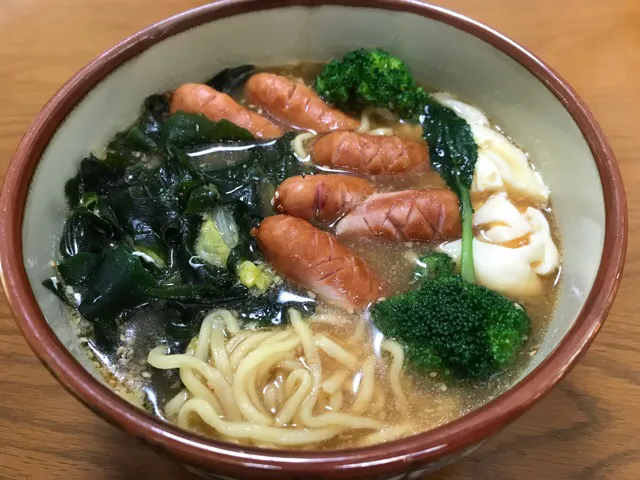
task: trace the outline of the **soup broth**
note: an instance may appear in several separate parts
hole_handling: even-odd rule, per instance
[[[72,315],[84,344],[110,384],[123,396],[161,417],[208,436],[248,445],[311,449],[340,449],[370,445],[429,430],[464,415],[508,389],[534,357],[553,313],[560,268],[539,277],[541,288],[535,295],[518,298],[532,320],[531,332],[512,365],[483,381],[458,379],[447,370],[417,370],[405,359],[404,345],[384,337],[372,322],[370,309],[341,308],[281,277],[272,288],[315,305],[315,312],[295,311],[292,324],[287,324],[286,309],[272,314],[278,321],[267,321],[240,314],[233,303],[219,305],[212,301],[209,316],[197,315],[186,336],[172,337],[171,328],[183,327],[176,319],[176,307],[156,309],[152,303],[132,304],[126,321],[118,320],[117,339],[106,347],[93,335],[95,321],[87,321],[74,307]],[[387,297],[417,289],[414,275],[417,259],[439,248],[438,244],[413,241],[382,242],[377,239],[339,239],[384,279]],[[374,176],[360,175],[372,184],[376,192],[447,188],[437,171],[426,168],[404,174]],[[421,127],[398,119],[386,110],[366,112],[369,132],[394,135],[423,143]],[[324,65],[301,63],[291,66],[262,69],[311,86]],[[284,129],[296,128],[250,102],[239,85],[228,92],[239,103],[268,118]],[[538,201],[526,198],[505,186],[503,191],[522,215],[530,208],[540,208]],[[552,208],[548,202],[540,209],[551,229],[552,242],[560,247]],[[310,159],[297,157],[306,175],[344,170],[315,167]],[[471,200],[477,212],[496,192],[472,191]],[[138,256],[148,255],[155,267],[171,264],[171,258],[157,259],[151,247],[138,248]],[[474,237],[483,243],[492,241],[483,235],[489,228],[506,224],[498,223],[474,227]],[[528,234],[503,244],[515,249],[529,243]],[[207,309],[189,300],[176,304],[181,308]],[[140,153],[141,163],[153,164],[155,153]],[[206,156],[217,161],[228,152],[223,148]],[[318,226],[322,229],[334,232],[339,219]],[[264,198],[271,198],[275,184],[259,193]],[[308,152],[312,137],[299,144]],[[104,209],[91,205],[98,216],[104,217]],[[273,213],[268,202],[262,204],[269,215]],[[253,433],[237,434],[237,426]],[[296,301],[286,305],[297,309]],[[195,149],[192,158],[200,158]]]

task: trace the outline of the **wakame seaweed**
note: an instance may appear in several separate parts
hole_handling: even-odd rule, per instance
[[[212,122],[202,115],[169,111],[169,98],[164,95],[152,95],[146,99],[140,117],[129,128],[115,135],[102,159],[91,153],[81,161],[76,175],[65,184],[65,193],[70,211],[64,226],[60,246],[60,261],[56,263],[55,275],[42,283],[94,326],[95,341],[104,351],[113,352],[117,346],[121,327],[136,318],[136,312],[145,311],[165,312],[158,318],[167,318],[166,343],[183,347],[198,331],[201,319],[213,308],[229,308],[237,311],[242,320],[264,324],[278,324],[284,321],[286,309],[293,305],[310,314],[316,302],[282,286],[259,293],[239,283],[235,268],[244,261],[263,262],[255,239],[250,233],[272,209],[269,193],[288,176],[303,172],[292,151],[290,134],[277,140],[258,141],[246,130],[226,121]],[[237,230],[237,243],[230,251],[225,266],[216,266],[197,257],[196,246],[204,218],[220,206],[230,211]],[[230,91],[242,82],[252,68],[222,72],[215,82],[222,91]],[[214,147],[214,157],[229,160],[222,164],[202,162],[199,152]]]
[[[171,145],[180,148],[204,146],[214,142],[223,140],[227,141],[232,140],[251,140],[255,137],[245,129],[234,124],[226,120],[221,120],[215,123],[207,119],[204,115],[200,114],[187,113],[179,111],[169,117],[165,122],[162,128],[162,139],[165,144]]]
[[[235,67],[227,68],[221,71],[208,81],[205,83],[209,86],[217,90],[230,95],[235,90],[243,86],[247,79],[256,72],[256,66],[249,64]]]

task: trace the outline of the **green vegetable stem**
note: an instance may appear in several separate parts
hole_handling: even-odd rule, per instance
[[[475,282],[475,273],[473,255],[473,228],[472,224],[473,212],[470,196],[470,191],[478,155],[478,149],[467,121],[459,117],[450,109],[430,99],[424,109],[424,114],[421,119],[425,139],[429,145],[431,165],[441,176],[449,187],[456,192],[460,200],[462,228],[461,275],[467,282]]]

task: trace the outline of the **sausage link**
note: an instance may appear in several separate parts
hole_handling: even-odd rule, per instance
[[[320,166],[371,175],[390,175],[404,173],[415,169],[421,166],[428,167],[428,155],[426,144],[394,136],[376,135],[370,135],[353,132],[334,132],[319,139],[312,145],[312,159],[315,164]]]
[[[315,220],[323,222],[333,222],[347,213],[354,207],[374,192],[374,188],[370,183],[363,179],[351,176],[334,174],[326,175],[318,174],[314,175],[298,176],[287,178],[277,189],[274,196],[274,206],[277,212],[301,218],[310,221]]]
[[[237,103],[232,97],[203,84],[184,84],[173,92],[170,108],[171,112],[182,111],[189,113],[200,113],[204,115],[210,120],[215,122],[225,119],[249,131],[257,138],[277,138],[283,135],[282,129],[266,118]]]
[[[311,89],[286,77],[269,73],[259,73],[252,76],[245,85],[245,93],[248,100],[253,104],[263,109],[275,118],[296,128],[312,130],[318,133],[324,133],[336,130],[342,130],[357,129],[361,122],[328,105]]]
[[[312,291],[329,303],[348,308],[352,307],[363,308],[380,298],[384,294],[381,280],[361,258],[349,248],[340,243],[331,233],[319,229],[302,219],[281,214],[264,219],[257,230],[258,244],[265,258],[282,277],[308,290]]]
[[[423,190],[410,190],[372,195],[354,209],[337,224],[336,232],[339,237],[366,238],[373,238],[399,242],[409,241],[430,242],[459,238],[461,234],[461,223],[457,196],[453,191],[446,189],[427,189]]]

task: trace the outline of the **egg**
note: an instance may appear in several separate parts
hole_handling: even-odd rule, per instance
[[[559,253],[551,234],[550,226],[543,212],[532,207],[528,207],[522,214],[510,201],[506,193],[502,192],[493,195],[476,211],[473,217],[473,226],[479,228],[485,227],[481,234],[482,238],[490,243],[501,244],[522,238],[529,245],[535,245],[543,251],[543,256],[534,267],[534,271],[540,275],[548,275],[556,271],[559,265]]]
[[[478,109],[465,103],[455,99],[451,94],[444,92],[439,92],[431,95],[431,97],[441,104],[449,108],[454,111],[456,115],[466,120],[470,124],[476,124],[488,126],[491,124],[485,114]]]
[[[515,192],[520,196],[541,204],[547,205],[549,197],[549,190],[544,184],[539,174],[532,169],[528,161],[527,155],[520,149],[511,143],[505,136],[488,126],[477,124],[471,124],[471,129],[475,140],[479,148],[478,159],[485,163],[491,162],[495,168],[488,178],[482,175],[488,172],[486,168],[481,170],[475,169],[474,182],[479,191],[492,190],[487,184],[503,183],[504,187]],[[496,171],[500,179],[496,178]]]
[[[531,232],[532,228],[527,220],[509,200],[506,193],[502,192],[494,195],[487,200],[475,213],[473,217],[473,223],[474,227],[488,227],[483,230],[483,237],[492,243],[505,243],[523,237]]]
[[[558,269],[560,261],[558,250],[553,240],[548,222],[543,213],[535,208],[529,207],[523,216],[531,227],[532,231],[529,240],[529,244],[539,244],[543,246],[544,252],[543,258],[534,268],[537,274],[542,275],[548,275],[553,273]]]
[[[474,263],[478,283],[512,297],[530,297],[542,293],[543,285],[541,277],[552,274],[559,268],[559,252],[553,240],[548,222],[543,212],[530,205],[523,214],[512,202],[509,195],[513,195],[534,205],[548,205],[549,191],[541,177],[530,165],[526,154],[501,133],[492,127],[486,115],[478,109],[456,99],[449,94],[440,92],[432,95],[435,100],[451,109],[459,116],[468,122],[479,150],[470,192],[492,194],[474,213],[473,226],[482,232],[473,241]],[[440,250],[446,253],[459,263],[461,252],[461,239],[440,245]],[[521,238],[523,244],[515,249],[505,244]]]
[[[541,262],[544,257],[544,246],[540,243],[533,244],[514,249],[473,239],[473,253],[476,278],[478,283],[508,296],[522,298],[531,297],[541,294],[543,289],[542,281],[534,269],[533,264]],[[449,255],[455,262],[459,264],[461,253],[461,239],[440,245],[440,250]]]
[[[521,197],[530,199],[539,204],[546,205],[549,197],[549,190],[544,184],[539,174],[532,169],[527,156],[523,151],[511,143],[510,140],[492,127],[486,115],[478,109],[456,99],[451,94],[444,92],[439,92],[431,95],[434,100],[452,110],[460,117],[466,120],[469,124],[479,149],[471,192],[489,192],[502,191],[506,189],[514,191]]]
[[[504,190],[504,183],[498,167],[490,157],[490,152],[483,151],[479,152],[474,172],[474,176],[471,191],[480,193],[485,192],[492,192]]]

